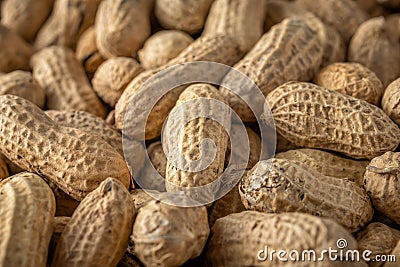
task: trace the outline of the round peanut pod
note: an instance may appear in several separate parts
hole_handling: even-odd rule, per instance
[[[195,33],[199,31],[203,28],[212,0],[156,0],[155,5],[155,14],[159,22],[163,28],[168,29],[182,30],[191,34]]]
[[[107,104],[112,107],[114,107],[117,101],[118,101],[129,82],[131,81],[139,74],[144,70],[142,68],[135,59],[131,58],[123,57],[115,57],[107,60],[99,66],[92,80],[93,88],[99,97]]]
[[[400,100],[400,78],[398,78],[387,86],[386,90],[385,90],[383,95],[381,105],[382,103],[382,108],[397,125],[400,125],[400,104],[399,106]]]
[[[140,49],[144,42],[150,35],[151,30],[150,19],[150,13],[152,9],[153,1],[145,0],[104,0],[100,5],[96,17],[95,27],[96,35],[96,40],[97,46],[102,56],[107,59],[113,57],[121,56],[122,57],[130,57],[135,56],[137,51]]]
[[[13,71],[13,72],[0,76],[0,95],[9,94],[15,95],[26,99],[35,104],[40,108],[44,108],[46,97],[45,93],[43,89],[34,79],[31,73],[23,71]]]
[[[348,50],[348,61],[360,63],[373,71],[380,79],[385,87],[395,79],[400,76],[400,45],[397,33],[393,32],[391,28],[384,17],[376,17],[378,18],[373,18],[361,24],[351,40]]]
[[[156,33],[146,40],[142,49],[138,51],[138,55],[141,65],[146,69],[153,69],[159,67],[166,64],[170,60],[174,58],[179,55],[182,51],[194,41],[191,36],[182,31],[172,30],[164,30]]]
[[[313,80],[316,84],[326,88],[334,90],[339,92],[368,102],[379,107],[384,90],[383,85],[374,72],[360,64],[356,63],[352,63],[334,63],[326,67],[319,72]]]
[[[166,173],[167,159],[164,153],[161,142],[158,141],[151,144],[147,147],[147,151],[150,161],[145,164],[140,175],[142,178],[140,179],[141,185],[145,188],[152,188],[161,192],[166,191],[165,186],[165,182],[159,184],[155,184],[156,180],[151,177],[152,172],[151,168],[155,168],[158,173],[163,177],[166,178]]]

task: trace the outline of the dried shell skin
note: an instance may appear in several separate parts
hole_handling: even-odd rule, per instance
[[[27,0],[23,1],[17,0],[7,0],[3,1],[1,11],[1,24],[9,28],[25,39],[26,41],[31,42],[34,38],[42,25],[45,21],[50,13],[53,6],[54,0],[44,0],[40,1],[34,0]]]
[[[400,240],[400,232],[385,225],[381,223],[374,223],[376,222],[370,224],[365,228],[357,234],[358,248],[360,252],[365,250],[369,250],[373,253],[368,258],[374,259],[376,255],[390,255],[392,251]],[[374,267],[378,267],[383,266],[384,262],[370,262],[368,266]]]
[[[400,78],[398,78],[390,84],[388,86],[386,89],[382,98],[382,103],[381,101],[382,108],[397,125],[400,125]]]
[[[215,0],[210,9],[202,34],[203,36],[207,35],[224,34],[234,36],[238,41],[242,50],[245,51],[249,51],[260,38],[263,34],[263,27],[266,14],[264,1],[254,0],[249,0],[245,1],[239,0]]]
[[[54,7],[50,16],[40,30],[35,40],[34,47],[38,50],[54,45],[65,46],[74,49],[80,37],[89,27],[93,25],[98,7],[102,0],[55,0]]]
[[[37,105],[38,107],[43,108],[45,104],[46,98],[45,93],[43,89],[33,78],[31,73],[23,71],[14,71],[7,74],[0,76],[0,95],[9,94],[15,95],[26,99]]]
[[[142,66],[146,69],[152,69],[160,67],[166,64],[170,60],[174,58],[180,54],[185,48],[191,44],[194,40],[191,36],[186,33],[182,31],[172,30],[165,30],[156,33],[146,40],[142,49],[138,53],[139,58]]]
[[[400,142],[400,129],[381,109],[364,101],[310,83],[298,82],[289,82],[276,89],[267,96],[267,101],[274,117],[276,129],[284,138],[296,145],[303,147],[324,149],[339,152],[356,159],[371,159],[397,147]]]
[[[360,161],[344,158],[329,152],[315,149],[309,149],[303,148],[301,149],[291,150],[281,153],[276,153],[275,158],[289,160],[306,169],[310,169],[327,176],[335,177],[341,179],[347,179],[354,182],[361,187],[363,187],[363,179],[366,167],[369,163],[369,161]]]
[[[51,267],[61,267],[65,266],[72,267],[84,266],[93,267],[97,266],[112,267],[116,266],[119,261],[122,257],[128,245],[128,241],[132,228],[134,218],[136,211],[129,193],[123,184],[117,180],[112,178],[107,178],[97,189],[92,192],[82,201],[66,226],[59,240]]]
[[[107,60],[102,64],[98,68],[92,80],[93,88],[100,98],[111,107],[114,107],[116,103],[125,89],[128,84],[139,74],[144,70],[142,68],[136,60],[132,58],[122,57],[115,57]]]
[[[325,38],[325,27],[316,17],[293,17],[284,20],[280,23],[272,27],[270,31],[263,35],[263,36],[246,56],[233,67],[249,77],[259,88],[265,96],[277,87],[286,82],[294,80],[299,81],[307,81],[311,79],[318,70],[322,61]],[[221,86],[220,89],[225,98],[229,100],[229,105],[235,110],[242,120],[246,121],[254,121],[255,118],[252,112],[242,99],[233,92]],[[245,86],[238,86],[236,90],[242,97],[252,92]],[[297,53],[286,53],[296,48]]]
[[[163,142],[177,144],[177,146],[171,145],[167,147],[178,147],[182,149],[175,151],[169,151],[171,157],[178,158],[175,154],[180,154],[186,159],[190,161],[195,161],[204,158],[200,150],[201,144],[205,139],[209,139],[213,141],[216,147],[216,154],[211,164],[201,171],[193,171],[187,164],[188,171],[182,170],[172,164],[171,162],[167,161],[166,172],[166,190],[172,192],[179,190],[176,186],[188,188],[189,187],[196,187],[206,185],[214,181],[220,177],[224,169],[225,155],[228,144],[229,136],[225,128],[220,123],[213,120],[202,117],[196,118],[185,124],[181,122],[185,118],[185,114],[198,114],[203,110],[208,110],[213,108],[212,104],[207,104],[204,102],[188,110],[184,109],[182,113],[178,114],[182,116],[172,118],[171,124],[173,128],[182,127],[179,133],[179,140],[174,140],[169,132],[164,131],[163,136]],[[216,88],[208,84],[194,84],[185,89],[180,96],[176,104],[177,107],[187,101],[203,98],[213,99],[224,102],[224,99]],[[217,183],[214,188],[207,190],[206,194],[212,197],[220,187]],[[213,110],[214,114],[225,112],[222,110]],[[204,198],[202,196],[196,196],[195,200]],[[230,122],[225,122],[223,125],[230,125]],[[225,119],[230,120],[229,113]]]
[[[373,71],[380,79],[385,87],[400,75],[400,44],[396,35],[398,33],[393,33],[386,20],[382,16],[377,18],[373,18],[360,25],[353,37],[350,43],[348,51],[348,61],[360,63]]]
[[[40,85],[46,92],[48,109],[63,110],[83,110],[104,118],[106,112],[104,107],[90,85],[83,68],[75,57],[73,51],[65,47],[57,46],[52,47],[46,48],[37,53],[32,57],[33,75]]]
[[[37,175],[30,173],[23,173],[11,177],[1,182],[0,183],[0,219],[1,223],[0,232],[0,266],[41,267],[45,267],[47,258],[48,248],[52,233],[52,223],[55,211],[55,202],[53,194],[47,184]]]
[[[273,159],[265,161],[260,161],[241,181],[239,185],[239,190],[244,206],[248,209],[272,213],[291,212],[302,212],[333,219],[342,225],[351,232],[355,232],[370,221],[373,215],[373,209],[367,193],[355,183],[345,179],[339,179],[321,174],[305,166],[297,165],[294,161],[283,159]]]
[[[204,206],[196,207],[184,207],[172,206],[152,199],[139,209],[133,228],[133,233],[131,237],[135,245],[135,253],[140,260],[147,266],[179,266],[188,260],[200,255],[207,240],[209,233],[209,228],[207,218],[207,211]]]
[[[19,36],[15,33],[9,29],[1,25],[0,26],[0,55],[1,59],[0,64],[0,72],[10,72],[16,70],[30,70],[29,60],[33,53],[32,47]]]
[[[115,124],[118,129],[122,129],[123,127],[125,113],[134,95],[145,81],[158,72],[172,66],[195,61],[209,61],[223,64],[231,66],[237,62],[242,57],[243,53],[236,42],[232,37],[225,35],[219,35],[208,37],[200,37],[185,49],[175,58],[171,60],[165,65],[160,68],[146,71],[138,75],[127,87],[121,96],[115,107]],[[146,125],[146,139],[152,139],[160,135],[163,123],[170,111],[174,106],[180,94],[186,86],[182,86],[175,89],[164,95],[154,108],[150,115]],[[146,103],[137,102],[137,106],[146,106],[147,97],[144,96],[137,99]],[[179,72],[175,75],[180,75]],[[131,124],[135,123],[132,120]]]
[[[272,262],[268,260],[261,262],[257,260],[257,251],[263,249],[266,244],[269,251],[273,250],[277,251],[280,249],[287,251],[293,250],[302,251],[308,249],[315,250],[317,254],[329,247],[336,248],[336,243],[339,238],[344,238],[348,243],[347,249],[351,250],[357,248],[357,241],[342,226],[331,220],[306,214],[298,213],[269,214],[252,211],[244,211],[244,212],[232,214],[217,220],[212,229],[211,238],[207,246],[206,255],[208,262],[211,266],[282,266],[282,262],[278,261],[276,256]],[[331,261],[326,257],[323,262],[308,261],[304,262],[296,262],[295,266],[304,267],[322,266],[331,267],[336,266],[338,267],[343,266],[343,262],[337,261]],[[358,262],[346,262],[346,266],[365,266]]]
[[[213,0],[156,0],[155,5],[155,14],[159,22],[163,28],[168,29],[182,30],[187,32],[191,34],[195,33],[202,29],[210,7]]]
[[[374,72],[360,64],[356,63],[348,63],[334,63],[321,70],[315,77],[314,81],[317,85],[340,92],[340,93],[352,96],[359,99],[364,100],[379,107],[384,90],[383,85]]]
[[[89,27],[81,36],[78,41],[76,49],[76,56],[83,66],[86,72],[90,74],[94,74],[98,68],[105,60],[98,51],[96,43],[96,36],[94,26]]]
[[[105,0],[100,4],[96,19],[95,25],[96,33],[96,40],[97,46],[102,56],[107,59],[113,57],[123,56],[128,57],[135,56],[137,51],[140,49],[144,42],[150,35],[151,28],[150,21],[150,12],[152,9],[152,1],[146,0]]]
[[[347,44],[348,43],[360,24],[366,20],[367,20],[368,16],[356,3],[351,0],[326,0],[322,1],[308,0],[297,0],[297,2],[305,8],[312,12],[316,15],[325,23],[336,28],[343,38]]]
[[[130,174],[124,159],[115,149],[102,139],[96,136],[77,129],[60,126],[53,121],[41,110],[35,105],[24,99],[11,95],[2,95],[0,99],[0,151],[8,158],[16,164],[26,170],[40,174],[44,178],[54,183],[64,191],[77,200],[81,200],[90,192],[96,188],[106,177],[114,177],[120,180],[128,188],[130,181]]]
[[[145,164],[140,175],[144,178],[141,179],[141,186],[145,188],[152,188],[161,192],[166,191],[164,182],[160,184],[155,184],[156,179],[152,179],[151,175],[152,173],[150,169],[155,168],[160,175],[165,178],[166,174],[167,159],[164,153],[161,142],[158,141],[151,144],[147,147],[147,152],[151,162],[151,164]]]
[[[364,186],[370,197],[374,206],[374,208],[381,212],[393,220],[398,224],[400,224],[400,216],[399,212],[400,200],[400,152],[387,152],[381,156],[374,158],[367,167],[364,179]]]

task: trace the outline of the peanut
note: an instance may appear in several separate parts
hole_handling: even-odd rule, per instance
[[[396,259],[399,259],[400,257],[400,241],[399,241],[396,246],[391,252],[392,255],[395,255]],[[397,267],[398,263],[391,261],[393,262],[386,262],[384,265],[384,267]]]
[[[52,235],[52,223],[55,211],[55,202],[53,194],[47,184],[37,175],[30,173],[21,173],[0,182],[0,219],[1,223],[0,230],[0,266],[16,266],[23,267],[32,266],[45,267],[48,250],[48,246]]]
[[[148,190],[139,189],[135,189],[130,191],[131,196],[134,203],[135,209],[138,210],[144,205],[148,202],[153,199],[151,195],[147,193]],[[158,195],[157,191],[153,190],[151,190],[151,193],[157,195]]]
[[[0,130],[0,151],[9,159],[26,170],[40,174],[44,178],[54,183],[64,191],[74,198],[80,200],[99,185],[106,177],[114,177],[120,180],[128,188],[130,181],[130,174],[123,157],[110,145],[99,137],[80,130],[61,126],[57,124],[35,105],[25,99],[10,95],[2,95],[0,99]]]
[[[327,42],[325,42],[324,53],[321,65],[321,67],[324,67],[332,63],[337,62],[341,62],[345,61],[346,57],[347,48],[345,43],[343,39],[337,30],[333,27],[329,25],[325,25],[326,35]]]
[[[400,125],[400,105],[399,107],[400,101],[400,78],[399,78],[394,81],[388,85],[384,93],[381,104],[382,104],[382,108],[397,125]]]
[[[165,64],[170,60],[174,58],[195,40],[191,36],[182,31],[172,30],[164,30],[156,33],[147,39],[142,49],[138,51],[138,56],[142,65],[146,69],[152,69],[160,67]]]
[[[364,182],[365,188],[371,199],[375,209],[383,213],[388,217],[395,221],[398,224],[400,224],[400,216],[399,212],[400,198],[400,182],[399,178],[400,172],[400,152],[387,152],[381,156],[374,158],[367,167],[364,178]]]
[[[195,33],[202,29],[209,10],[211,4],[213,0],[156,0],[155,5],[155,14],[157,18],[160,23],[165,29],[169,29],[182,30],[187,32],[191,34]]]
[[[357,241],[342,226],[331,220],[306,214],[296,213],[268,214],[252,211],[243,211],[245,212],[231,214],[216,221],[212,229],[211,238],[206,249],[206,256],[210,266],[282,266],[282,262],[278,261],[278,257],[274,257],[273,261],[267,260],[263,262],[257,261],[257,251],[264,249],[264,246],[268,246],[268,251],[275,250],[273,251],[283,250],[288,251],[295,250],[301,252],[306,249],[315,250],[317,255],[321,255],[320,252],[328,247],[336,248],[336,243],[339,238],[344,238],[348,243],[346,250],[357,249]],[[343,262],[337,261],[330,261],[327,257],[322,261],[318,262],[306,261],[307,262],[298,261],[290,266],[339,266],[343,266]],[[357,262],[346,262],[346,266],[364,266]]]
[[[14,71],[7,74],[0,76],[0,95],[9,94],[15,95],[26,99],[37,105],[38,107],[43,108],[45,104],[46,98],[45,92],[41,86],[37,83],[29,72],[21,71]]]
[[[372,104],[379,106],[384,91],[383,84],[374,72],[360,64],[356,63],[334,63],[321,70],[316,76],[314,80],[316,84],[329,89],[335,90],[343,94],[349,95],[359,99],[364,100]]]
[[[105,61],[104,63],[99,66],[92,80],[93,88],[100,98],[111,107],[114,107],[123,92],[130,81],[143,71],[142,67],[138,63],[135,59],[131,58],[123,57],[116,57]]]
[[[119,261],[122,257],[127,246],[130,233],[132,229],[133,222],[136,211],[129,193],[126,189],[124,185],[117,180],[112,178],[108,178],[101,183],[97,189],[93,191],[82,201],[66,226],[58,242],[54,257],[51,266],[55,267],[94,266],[100,266],[109,267],[116,266]]]
[[[47,97],[47,108],[58,110],[82,110],[90,112],[101,117],[105,117],[105,109],[93,90],[90,85],[83,68],[75,57],[72,51],[66,47],[54,46],[41,50],[32,57],[33,75],[41,87],[45,90]]]
[[[147,162],[144,166],[141,173],[140,185],[144,188],[151,188],[155,190],[161,191],[166,191],[165,187],[165,183],[157,184],[155,183],[155,179],[152,179],[152,170],[153,166],[162,177],[166,178],[166,173],[167,159],[164,153],[161,142],[158,141],[151,144],[147,147],[147,152],[149,156],[150,162]]]
[[[356,159],[366,158],[371,159],[397,147],[400,142],[400,129],[381,109],[364,101],[310,83],[298,82],[289,82],[276,89],[267,96],[267,101],[274,117],[276,129],[283,137],[298,146],[336,151]]]

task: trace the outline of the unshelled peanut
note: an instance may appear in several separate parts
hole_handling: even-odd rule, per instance
[[[385,89],[384,94],[382,98],[382,108],[390,117],[396,124],[400,126],[400,78],[397,79],[389,84],[387,88]]]
[[[105,59],[101,55],[98,50],[96,43],[96,35],[95,31],[94,26],[91,26],[82,34],[78,41],[75,54],[77,58],[81,63],[88,74],[93,75],[96,71],[99,66],[103,63]]]

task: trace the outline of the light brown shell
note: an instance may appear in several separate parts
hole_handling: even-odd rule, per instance
[[[10,72],[16,70],[30,70],[29,61],[33,53],[33,48],[18,35],[14,32],[4,26],[0,25],[0,59],[1,57],[0,66],[0,72]]]
[[[159,67],[166,64],[170,60],[174,58],[195,40],[192,37],[186,33],[182,31],[174,30],[164,30],[158,32],[154,34],[146,40],[142,49],[138,51],[138,55],[141,65],[146,69],[153,69]]]
[[[82,201],[66,226],[59,240],[51,266],[56,267],[100,266],[107,267],[115,267],[122,257],[126,249],[131,231],[136,211],[129,193],[123,184],[117,180],[112,178],[108,178],[101,183],[97,189],[92,192]]]
[[[114,107],[116,103],[125,89],[128,84],[139,74],[143,71],[142,67],[139,64],[135,59],[126,57],[116,57],[107,60],[99,66],[92,80],[93,88],[101,99],[110,106]]]
[[[240,46],[243,51],[249,51],[260,38],[263,34],[263,27],[266,14],[264,1],[254,0],[248,0],[244,1],[240,0],[215,0],[210,9],[202,34],[204,36],[208,35],[223,34],[231,35],[237,39]]]
[[[57,124],[35,105],[25,99],[10,95],[2,95],[0,99],[0,126],[2,130],[0,136],[0,151],[9,159],[26,170],[37,173],[54,183],[64,191],[76,199],[80,200],[99,185],[106,177],[114,177],[120,180],[128,188],[130,181],[130,174],[123,157],[110,145],[99,137],[80,130],[61,126]]]
[[[57,46],[53,46],[44,49],[35,54],[32,58],[33,75],[41,87],[45,90],[47,98],[47,103],[46,105],[48,109],[63,110],[83,110],[104,118],[106,110],[90,85],[84,70],[75,56],[72,50],[65,47]]]
[[[161,142],[158,141],[151,144],[147,147],[147,152],[151,163],[149,162],[145,164],[140,174],[141,178],[141,185],[145,188],[152,188],[161,192],[166,191],[165,186],[165,182],[158,184],[154,182],[159,180],[152,179],[151,175],[152,173],[150,169],[154,167],[161,176],[165,178],[166,174],[167,159],[164,153]]]
[[[323,217],[329,218],[338,222],[351,232],[355,232],[370,221],[373,215],[373,209],[367,193],[355,183],[348,180],[324,175],[305,165],[299,165],[294,161],[283,159],[271,159],[261,161],[248,172],[247,176],[243,177],[239,185],[239,191],[244,206],[248,209],[271,213],[294,212],[301,212]]]
[[[392,29],[383,17],[377,17],[369,20],[360,25],[351,40],[348,50],[348,61],[361,63],[362,64],[370,69],[378,76],[385,86],[400,76],[400,45],[397,33],[391,31]]]
[[[46,97],[44,89],[37,83],[30,72],[20,71],[14,71],[7,74],[0,76],[0,95],[9,94],[16,95],[23,98],[27,99],[41,108],[44,108]]]
[[[94,74],[99,66],[103,63],[105,59],[101,55],[98,50],[96,43],[96,35],[95,31],[94,26],[91,26],[82,34],[78,41],[75,54],[77,58],[81,63],[88,74]]]
[[[276,154],[274,158],[289,160],[295,162],[296,164],[305,168],[313,170],[327,176],[335,177],[341,179],[347,179],[356,183],[361,187],[363,187],[363,179],[366,167],[369,163],[369,161],[359,161],[346,158],[325,151],[314,149],[301,148],[301,149],[290,150],[285,152]]]
[[[339,152],[356,159],[371,159],[397,147],[400,142],[400,129],[381,109],[364,101],[310,83],[298,82],[289,82],[276,89],[268,95],[266,99],[275,121],[276,130],[286,139],[296,145],[303,147],[324,149]]]
[[[155,5],[155,14],[159,22],[163,28],[168,29],[182,30],[192,34],[197,32],[203,28],[210,6],[213,0],[156,0]]]
[[[314,81],[317,85],[340,92],[340,93],[352,96],[359,99],[364,100],[372,104],[379,106],[384,91],[383,84],[374,72],[360,64],[350,62],[346,63],[334,63],[321,70],[315,77]]]
[[[200,255],[207,240],[209,233],[209,228],[207,218],[207,211],[204,206],[194,207],[181,207],[169,205],[156,200],[151,200],[139,209],[133,228],[133,232],[131,238],[135,245],[135,253],[140,260],[147,266],[179,266],[188,260]]]
[[[21,173],[0,182],[0,258],[0,266],[39,267],[45,267],[47,258],[48,248],[52,233],[52,223],[55,211],[55,202],[53,194],[47,184],[37,175],[30,173]]]
[[[3,1],[1,11],[1,24],[9,28],[29,42],[33,40],[40,28],[47,18],[50,13],[53,6],[54,0],[42,0],[44,1],[30,0],[21,1],[19,0],[7,0]]]
[[[257,260],[258,254],[260,250],[265,250],[266,245],[268,248],[268,257],[272,250],[276,251],[283,250],[288,253],[292,250],[299,251],[300,255],[305,250],[315,250],[317,255],[321,255],[321,251],[330,247],[333,249],[337,248],[336,244],[338,239],[342,238],[346,240],[348,246],[342,251],[357,249],[357,243],[350,233],[341,226],[332,220],[327,219],[300,213],[269,214],[253,211],[243,211],[245,212],[231,214],[216,221],[212,229],[211,238],[206,249],[206,257],[210,266],[282,266],[282,261],[279,261],[277,255],[273,255],[273,261],[268,260],[262,261]],[[300,261],[295,264],[296,267],[315,267],[319,266],[334,267],[339,267],[344,266],[342,261],[329,261],[328,257],[325,257],[323,262],[319,261]],[[365,266],[358,262],[345,262],[346,266]],[[261,258],[266,254],[260,253]],[[287,254],[284,258],[288,258]]]
[[[382,103],[381,101],[382,108],[397,125],[400,125],[400,78],[398,78],[387,86],[386,91],[385,89],[382,99]]]
[[[303,81],[307,81],[311,79],[318,70],[322,61],[325,38],[325,28],[321,21],[315,17],[306,16],[308,17],[294,17],[288,18],[272,27],[270,31],[263,35],[263,36],[246,56],[233,67],[249,77],[259,88],[265,97],[270,92],[283,83],[294,80]],[[242,99],[233,92],[221,86],[221,92],[229,104],[244,121],[254,121],[255,117],[250,109]],[[240,86],[240,83],[234,90],[242,97],[250,93],[248,86]],[[287,51],[295,49],[292,47],[296,47],[298,53],[287,53]],[[229,75],[227,75],[225,79],[229,79]],[[263,109],[260,105],[259,109]]]
[[[395,221],[398,224],[400,224],[400,215],[399,211],[400,199],[400,152],[387,152],[381,156],[374,158],[367,167],[364,179],[364,186],[370,197],[374,206],[374,208],[383,213],[388,217]]]
[[[102,0],[55,0],[54,7],[50,16],[38,33],[34,45],[37,50],[39,50],[53,45],[66,46],[74,49],[80,37],[86,29],[93,25],[98,7]]]
[[[153,6],[153,0],[104,0],[100,5],[96,17],[95,27],[96,35],[96,40],[97,46],[102,56],[107,59],[113,57],[121,56],[130,57],[135,56],[137,51],[140,49],[144,42],[150,35],[151,28],[150,21],[150,12]]]
[[[395,255],[396,259],[399,259],[400,257],[400,241],[399,241],[396,246],[391,252],[391,255]],[[393,261],[391,262],[386,262],[384,265],[384,267],[396,267],[398,266],[398,262]]]
[[[354,1],[350,0],[326,0],[322,1],[308,0],[297,0],[297,2],[305,8],[312,12],[320,18],[323,22],[336,28],[343,38],[347,44],[348,43],[358,27],[361,23],[367,20],[368,16]]]
[[[372,253],[368,258],[375,259],[376,255],[390,255],[392,251],[400,240],[400,231],[396,230],[385,225],[385,224],[375,222],[370,224],[358,233],[357,232],[358,250],[362,252],[369,249]],[[369,267],[379,267],[384,265],[384,262],[374,262],[373,261],[369,262]]]
[[[154,190],[146,190],[146,191],[142,189],[134,189],[129,191],[132,198],[136,210],[138,210],[149,201],[153,199],[153,198],[149,193],[148,195],[147,191],[151,191],[152,194],[156,195],[160,192],[158,192]]]

